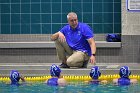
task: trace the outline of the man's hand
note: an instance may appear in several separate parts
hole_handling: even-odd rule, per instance
[[[65,42],[66,40],[64,34],[60,32],[58,32],[56,33],[51,36],[51,40],[54,41],[58,39],[59,40],[62,42]]]
[[[90,59],[90,63],[93,64],[95,64],[95,56],[91,55]]]
[[[54,41],[57,39],[58,39],[59,35],[58,31],[57,33],[56,33],[51,36],[51,40]]]
[[[61,42],[65,42],[66,40],[64,34],[60,32],[58,32],[59,34],[59,39]]]

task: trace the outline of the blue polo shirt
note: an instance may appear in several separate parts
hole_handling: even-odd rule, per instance
[[[80,23],[80,21],[75,29],[72,29],[69,24],[63,27],[63,28],[59,31],[63,33],[66,39],[67,44],[69,45],[71,49],[80,51],[88,53],[89,56],[91,56],[91,49],[89,44],[87,40],[88,39],[93,38],[94,34],[93,35],[93,30],[88,25],[84,23]]]

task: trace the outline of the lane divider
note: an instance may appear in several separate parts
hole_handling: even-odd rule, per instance
[[[91,77],[89,76],[84,76],[86,75],[80,76],[68,75],[64,75],[63,78],[64,78],[68,81],[87,81],[91,80]],[[27,82],[30,81],[45,81],[49,79],[50,78],[52,77],[49,75],[45,75],[47,76],[25,76],[24,78]],[[99,78],[99,80],[108,80],[109,81],[115,79],[120,78],[119,74],[115,74],[113,75],[101,75]],[[6,82],[10,82],[10,78],[8,77],[0,77],[0,81]],[[132,79],[136,79],[140,81],[140,75],[130,75],[129,78]]]

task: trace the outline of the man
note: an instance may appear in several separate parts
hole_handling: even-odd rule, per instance
[[[95,62],[95,58],[96,48],[95,42],[93,36],[94,38],[93,32],[90,27],[86,24],[78,22],[78,18],[76,13],[72,12],[70,12],[69,14],[68,12],[67,19],[69,24],[63,27],[60,31],[56,33],[51,36],[51,40],[55,41],[57,54],[60,60],[62,60],[62,64],[59,66],[63,68],[75,67],[86,68],[89,59],[92,64],[96,63]]]

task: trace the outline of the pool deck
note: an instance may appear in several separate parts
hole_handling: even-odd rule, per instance
[[[10,69],[11,70],[18,70],[22,75],[27,76],[38,76],[49,75],[49,69],[52,64],[60,65],[59,64],[61,63],[34,63],[36,64],[32,63],[23,63],[25,64],[21,63],[0,63],[0,76],[9,76]],[[125,65],[129,66],[132,73],[132,74],[137,75],[135,74],[140,75],[140,64],[136,63],[114,63],[116,64],[112,63],[98,63],[95,65],[99,66],[102,74],[118,74],[119,70],[120,67]],[[88,67],[86,68],[62,68],[62,74],[65,75],[89,75],[89,72],[91,68],[94,65],[88,64]]]

